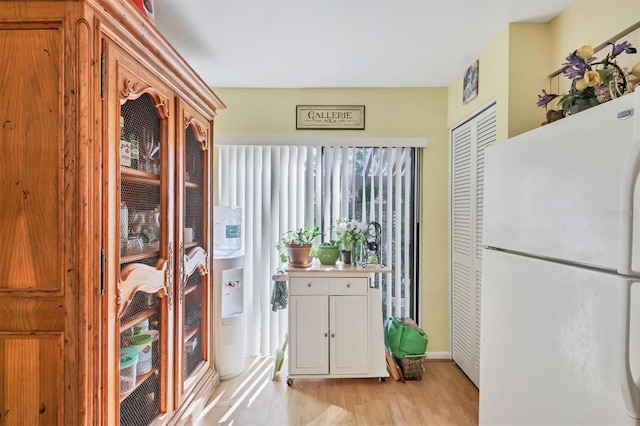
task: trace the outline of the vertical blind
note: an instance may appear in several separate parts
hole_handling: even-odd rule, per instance
[[[381,224],[382,232],[381,263],[393,269],[393,274],[375,274],[374,284],[381,289],[384,307],[383,316],[416,316],[412,297],[415,272],[415,239],[414,234],[416,189],[414,185],[416,173],[416,148],[401,147],[385,148],[297,146],[218,145],[218,205],[242,207],[245,266],[244,312],[245,316],[245,346],[247,355],[271,355],[282,343],[288,328],[286,310],[272,311],[270,303],[273,282],[271,278],[281,265],[274,243],[283,232],[305,226],[319,225],[325,242],[332,239],[332,226],[338,218],[352,218],[365,222],[375,221]]]

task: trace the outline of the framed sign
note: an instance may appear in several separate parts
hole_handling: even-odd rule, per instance
[[[478,73],[479,63],[477,59],[476,61],[467,68],[464,74],[463,89],[463,104],[465,104],[476,97],[478,93]]]
[[[364,130],[365,126],[365,105],[359,105],[333,106],[329,105],[296,105],[296,129],[302,130],[307,129],[357,130]]]

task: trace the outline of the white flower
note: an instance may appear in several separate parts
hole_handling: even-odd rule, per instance
[[[344,248],[348,248],[354,243],[363,241],[367,238],[368,232],[368,225],[354,219],[338,218],[334,227],[334,231],[336,239],[339,240]]]

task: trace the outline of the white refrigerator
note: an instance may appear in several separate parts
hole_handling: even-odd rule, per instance
[[[640,228],[640,89],[636,92],[544,126],[486,149],[481,303],[479,417],[480,425],[640,425]]]

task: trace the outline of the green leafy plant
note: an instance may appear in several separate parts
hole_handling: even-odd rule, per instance
[[[314,226],[312,227],[304,227],[284,232],[281,236],[279,240],[274,243],[274,246],[278,252],[282,262],[287,262],[287,247],[291,245],[303,246],[306,245],[313,244],[315,238],[321,234],[318,226]],[[311,256],[314,257],[314,250],[311,251]]]

